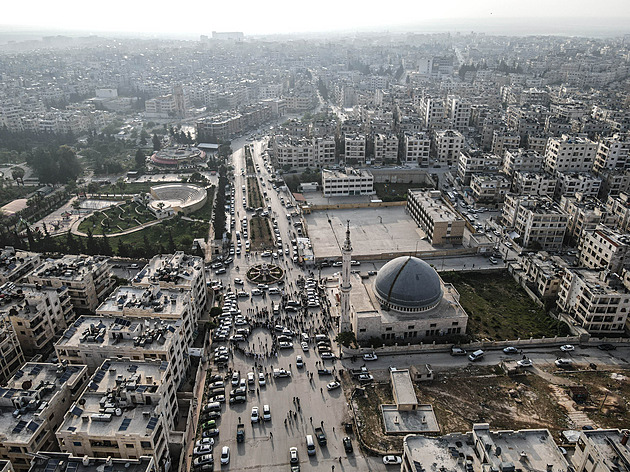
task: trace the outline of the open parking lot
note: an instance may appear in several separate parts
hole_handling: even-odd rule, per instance
[[[406,212],[404,206],[397,207],[344,209],[339,210],[316,211],[305,217],[316,258],[340,258],[340,245],[345,240],[346,221],[350,219],[350,226],[353,250],[353,257],[370,256],[377,259],[379,254],[386,254],[404,252],[413,252],[430,251],[434,249],[427,240],[423,239],[426,235],[422,229],[418,227],[412,219]]]

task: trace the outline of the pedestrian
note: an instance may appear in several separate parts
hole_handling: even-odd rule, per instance
[[[339,462],[341,465],[342,460],[341,455],[339,458]]]
[[[324,425],[324,421],[322,419],[321,423],[321,427],[325,426]]]
[[[313,416],[309,417],[310,422],[312,423],[312,417]]]
[[[273,437],[273,433],[270,431],[269,435],[270,433],[270,439],[274,438]]]
[[[320,393],[323,394],[323,388],[320,387]]]

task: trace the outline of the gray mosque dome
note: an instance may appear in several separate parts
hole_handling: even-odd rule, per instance
[[[381,304],[386,308],[397,311],[410,313],[426,311],[436,306],[441,301],[443,293],[441,286],[441,281],[437,273],[429,264],[418,258],[410,256],[403,256],[390,261],[379,270],[374,285],[374,293]]]

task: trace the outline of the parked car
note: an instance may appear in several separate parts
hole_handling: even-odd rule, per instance
[[[570,359],[564,358],[560,358],[555,361],[555,365],[558,367],[562,368],[566,368],[571,366],[573,365],[573,361]]]
[[[383,463],[386,465],[397,465],[402,463],[402,458],[399,456],[391,455],[387,455],[383,457]]]
[[[453,356],[463,356],[467,354],[467,351],[464,349],[458,346],[453,346],[452,345],[450,354]]]
[[[230,451],[229,446],[223,446],[220,459],[222,465],[224,465],[229,464],[230,460]]]
[[[207,454],[196,458],[193,461],[193,466],[196,467],[202,466],[208,464],[213,464],[214,460],[212,454]]]
[[[259,411],[258,407],[254,407],[252,408],[251,417],[251,422],[254,423],[258,423],[259,419]]]
[[[207,445],[202,445],[194,447],[193,451],[193,455],[196,456],[207,454],[211,454],[213,449],[213,445],[205,444]],[[206,438],[209,439],[213,439],[211,438]]]
[[[605,351],[615,350],[616,348],[616,346],[612,344],[608,343],[602,343],[604,344],[600,344],[596,347],[599,349]]]
[[[522,368],[531,367],[533,366],[533,364],[532,360],[528,358],[525,358],[518,361],[517,362],[517,366]]]
[[[344,448],[347,453],[352,453],[353,451],[352,441],[351,441],[350,437],[344,437],[342,441],[343,443]]]

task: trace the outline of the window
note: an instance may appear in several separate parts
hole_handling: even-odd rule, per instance
[[[130,449],[135,447],[135,445],[133,443],[129,444],[131,443],[127,443],[126,442],[125,447]]]
[[[74,441],[73,444],[73,446],[80,447],[82,446],[82,443],[79,441]]]

